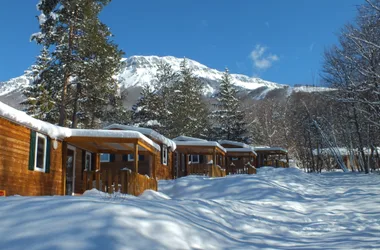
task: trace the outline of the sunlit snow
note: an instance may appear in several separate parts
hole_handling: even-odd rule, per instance
[[[297,169],[283,169],[261,168],[256,175],[241,175],[213,179],[193,176],[167,181],[159,181],[159,192],[147,191],[140,197],[115,195],[110,197],[95,190],[87,192],[85,196],[75,197],[9,197],[0,199],[1,226],[0,231],[0,249],[175,249],[380,249],[380,176],[376,174],[335,173],[315,174],[306,174]]]

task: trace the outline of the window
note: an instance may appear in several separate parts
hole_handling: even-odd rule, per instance
[[[100,162],[110,162],[110,154],[101,153],[100,156]]]
[[[34,169],[36,171],[44,172],[46,171],[46,167],[47,143],[47,136],[37,133],[36,134],[35,156]]]
[[[132,154],[128,154],[128,161],[134,161],[134,155]]]
[[[167,165],[167,160],[168,154],[167,147],[168,146],[164,145],[162,147],[162,163],[163,165]]]
[[[92,171],[92,154],[90,152],[86,152],[85,155],[85,170],[88,171]]]
[[[191,163],[200,163],[200,156],[198,155],[189,155],[188,157],[188,161]]]
[[[240,159],[236,157],[231,157],[232,162],[233,161],[236,161]]]

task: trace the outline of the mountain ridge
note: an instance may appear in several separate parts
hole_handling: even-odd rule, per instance
[[[179,72],[183,58],[178,58],[171,56],[149,56],[136,55],[121,59],[123,64],[120,73],[116,76],[120,81],[120,88],[127,90],[131,98],[130,102],[136,101],[143,85],[150,84],[154,81],[157,70],[160,63],[169,63],[175,72]],[[237,74],[231,73],[232,82],[239,90],[248,95],[254,99],[262,99],[266,97],[268,93],[274,90],[283,89],[286,93],[290,94],[294,91],[311,92],[329,90],[328,88],[323,88],[317,87],[313,88],[297,87],[292,87],[288,85],[276,83],[259,78],[251,77],[241,74]],[[186,58],[188,67],[192,69],[194,75],[203,81],[204,85],[204,96],[212,96],[218,89],[223,72],[209,67],[194,60]],[[22,98],[22,90],[31,84],[31,79],[24,75],[13,78],[8,81],[0,83],[0,100],[5,101],[12,106],[17,107]],[[18,103],[12,103],[14,98]],[[129,103],[125,106],[129,106],[133,103]]]

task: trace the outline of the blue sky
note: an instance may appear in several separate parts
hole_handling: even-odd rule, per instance
[[[136,55],[169,55],[193,59],[212,68],[222,70],[227,66],[231,73],[239,73],[251,76],[257,76],[267,80],[289,85],[318,83],[318,76],[323,59],[323,50],[338,41],[336,35],[344,24],[355,19],[356,7],[365,0],[320,0],[316,1],[300,0],[255,0],[180,0],[142,0],[136,1],[114,0],[103,11],[101,18],[111,29],[115,36],[115,40],[127,56]],[[29,41],[30,35],[38,30],[38,23],[35,16],[39,14],[36,9],[37,0],[13,0],[3,2],[0,11],[0,82],[20,75],[35,61],[40,49],[35,43]]]

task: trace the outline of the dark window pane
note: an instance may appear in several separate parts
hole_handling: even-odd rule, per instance
[[[44,168],[45,146],[45,139],[41,137],[37,137],[37,152],[36,167],[42,169]]]

